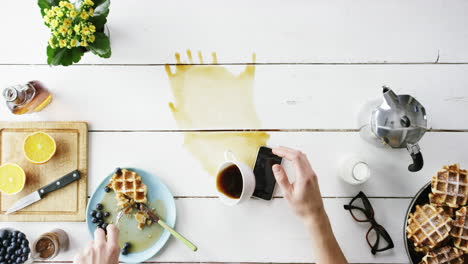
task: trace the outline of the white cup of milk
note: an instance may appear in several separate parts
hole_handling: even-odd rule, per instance
[[[361,184],[365,182],[369,179],[371,175],[371,171],[369,166],[365,160],[365,159],[359,156],[355,155],[349,155],[341,160],[338,170],[338,175],[341,179],[350,184],[355,185]]]

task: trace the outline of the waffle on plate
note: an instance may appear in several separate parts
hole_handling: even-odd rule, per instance
[[[133,211],[132,210],[134,205],[140,203],[147,204],[147,186],[143,182],[140,176],[135,172],[129,170],[123,169],[118,169],[111,178],[108,186],[114,190],[117,204],[121,209],[126,210],[123,212],[127,214]],[[140,212],[135,213],[135,218],[137,222],[139,229],[143,229],[146,224],[151,224],[148,220],[150,219],[145,212],[138,211]]]
[[[413,245],[413,251],[425,254],[420,263],[421,264],[445,264],[464,263],[465,254],[468,253],[468,206],[466,206],[468,201],[468,177],[467,170],[460,169],[458,164],[448,166],[444,166],[431,180],[430,192],[428,196],[428,200],[422,200],[415,205],[413,212],[408,215],[406,230],[406,236]],[[415,260],[412,255],[412,260]]]
[[[465,206],[456,212],[456,217],[454,222],[453,227],[450,233],[453,238],[454,244],[456,247],[462,250],[466,253],[468,253],[468,218],[467,213],[468,207]]]
[[[420,264],[463,264],[464,260],[463,251],[460,250],[456,248],[449,246],[444,246],[446,247],[439,248],[426,254],[423,258]]]
[[[417,205],[415,212],[411,213],[409,217],[408,224],[406,228],[407,238],[414,242],[414,246],[420,248],[427,248],[430,250],[434,248],[448,237],[451,229],[453,220],[444,214],[443,209],[428,204],[421,206]]]
[[[442,205],[448,206],[454,208],[466,205],[468,200],[468,175],[466,170],[460,169],[458,163],[450,166],[444,166],[436,175],[432,177],[431,184],[431,188],[432,192],[429,196],[431,204]]]

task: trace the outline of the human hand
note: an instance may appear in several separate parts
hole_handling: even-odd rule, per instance
[[[95,240],[90,242],[87,248],[75,256],[74,263],[77,264],[117,264],[119,259],[120,249],[118,243],[118,239],[119,231],[116,226],[111,224],[107,226],[107,242],[105,232],[100,228],[96,228],[94,235]]]
[[[297,150],[284,147],[278,147],[273,149],[273,153],[292,162],[293,165],[296,171],[296,177],[295,182],[291,184],[285,171],[281,165],[274,165],[272,169],[277,182],[284,194],[284,196],[296,213],[305,221],[310,222],[311,218],[315,218],[325,213],[316,174],[313,170],[305,154]]]

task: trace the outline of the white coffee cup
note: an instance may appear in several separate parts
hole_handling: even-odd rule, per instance
[[[252,196],[255,189],[255,183],[256,185],[255,177],[251,168],[246,164],[237,160],[233,152],[228,149],[224,154],[225,158],[225,162],[219,167],[217,175],[215,180],[215,184],[216,184],[220,175],[223,170],[232,165],[235,165],[240,170],[243,182],[242,191],[240,198],[236,199],[232,198],[221,192],[216,188],[218,194],[220,199],[224,204],[232,206],[250,199]]]

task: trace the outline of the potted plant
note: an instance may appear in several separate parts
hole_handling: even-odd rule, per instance
[[[84,53],[89,51],[103,58],[109,58],[111,55],[111,50],[109,37],[104,32],[109,12],[110,0],[79,0],[73,3],[68,0],[38,0],[38,2],[45,25],[51,29],[51,36],[48,42],[47,51],[47,61],[49,65],[60,65],[67,66],[79,62]]]

